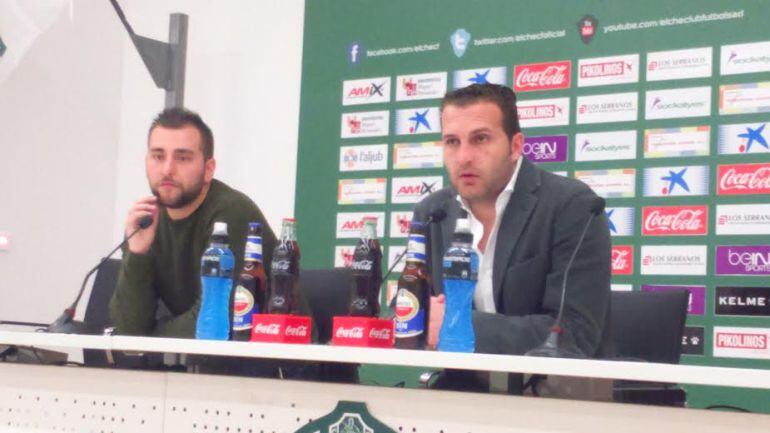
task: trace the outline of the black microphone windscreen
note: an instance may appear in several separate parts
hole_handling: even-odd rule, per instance
[[[442,208],[437,208],[439,209],[436,209],[430,214],[429,219],[432,222],[438,223],[444,220],[447,216],[447,212]]]
[[[148,228],[149,227],[153,224],[153,219],[152,215],[146,215],[141,218],[140,219],[138,223],[139,228],[144,229]]]
[[[605,200],[601,197],[597,196],[595,196],[592,201],[591,203],[590,212],[595,215],[599,215],[604,209],[606,204]]]

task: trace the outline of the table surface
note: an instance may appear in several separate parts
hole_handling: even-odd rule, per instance
[[[434,368],[445,368],[594,378],[631,380],[770,389],[770,370],[682,365],[620,361],[531,357],[504,355],[458,353],[414,350],[364,348],[324,345],[304,345],[143,337],[121,336],[101,336],[9,331],[0,331],[0,344],[35,347],[110,350],[190,354],[204,354],[229,356],[335,362],[374,364]]]

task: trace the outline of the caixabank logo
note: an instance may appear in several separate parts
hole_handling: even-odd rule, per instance
[[[421,108],[404,109],[396,111],[396,134],[401,135],[434,134],[440,133],[440,126],[439,111],[437,107],[425,107]]]
[[[508,84],[506,67],[499,66],[497,67],[490,67],[474,69],[459,70],[454,72],[453,77],[453,88],[457,89],[474,84],[497,84],[505,86]]]
[[[644,172],[643,182],[644,186],[644,197],[694,196],[708,195],[708,185],[709,181],[708,170],[709,166],[680,166],[678,167],[658,167],[646,168]]]
[[[608,207],[605,211],[611,236],[633,236],[634,232],[634,208],[630,207]]]
[[[567,60],[561,61],[516,65],[513,74],[514,91],[519,92],[539,91],[546,90],[566,89],[570,87],[571,79],[571,61]]]
[[[770,153],[770,146],[767,141],[770,137],[770,131],[764,131],[767,125],[766,121],[756,123],[719,125],[718,146],[720,154],[738,154],[761,153]]]

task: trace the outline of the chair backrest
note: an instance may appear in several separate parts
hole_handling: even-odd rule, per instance
[[[100,265],[100,268],[96,274],[84,317],[84,321],[89,328],[96,329],[103,329],[110,325],[109,320],[108,305],[117,283],[118,275],[121,265],[121,259],[109,259]]]
[[[100,268],[96,274],[84,316],[84,322],[87,328],[92,329],[96,332],[100,333],[106,327],[110,326],[109,314],[108,307],[110,299],[115,289],[121,265],[121,259],[109,259],[100,265]],[[91,366],[105,367],[109,365],[104,351],[96,350],[84,349],[83,354],[85,364]]]
[[[615,353],[617,357],[625,359],[640,359],[644,361],[676,364],[680,362],[681,344],[688,307],[689,292],[683,289],[682,291],[657,292],[611,292],[611,323],[615,346]]]
[[[300,284],[313,316],[314,322],[317,328],[319,343],[326,343],[331,339],[332,327],[332,318],[336,316],[347,315],[349,305],[352,280],[351,271],[346,268],[335,268],[331,269],[301,269]]]

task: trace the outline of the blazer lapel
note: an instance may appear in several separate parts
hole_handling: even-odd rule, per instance
[[[495,302],[499,307],[504,274],[516,245],[531,214],[537,203],[538,197],[532,193],[540,186],[540,174],[535,166],[522,155],[523,160],[513,193],[504,211],[497,234],[493,271],[493,289]]]

